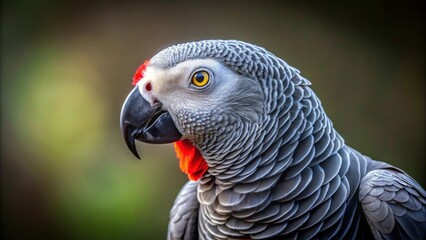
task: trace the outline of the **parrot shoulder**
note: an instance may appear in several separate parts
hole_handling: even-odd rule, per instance
[[[426,239],[426,193],[419,184],[404,172],[394,167],[389,167],[382,169],[377,169],[369,172],[362,178],[359,190],[359,199],[368,223],[376,239]]]
[[[168,240],[174,240],[183,239],[187,240],[191,239],[198,239],[198,217],[199,203],[197,197],[197,182],[189,181],[182,188],[177,196],[172,208],[170,212],[170,218],[168,228]]]

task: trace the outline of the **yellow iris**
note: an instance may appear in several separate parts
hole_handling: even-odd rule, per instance
[[[209,81],[209,76],[208,72],[204,71],[199,71],[194,74],[192,78],[192,82],[195,86],[200,87],[202,87],[206,85]]]

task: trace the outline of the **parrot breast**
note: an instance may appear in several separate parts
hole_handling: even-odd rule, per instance
[[[179,160],[179,164],[181,171],[187,174],[188,178],[193,181],[196,181],[200,179],[208,169],[208,165],[202,156],[200,152],[190,141],[185,139],[186,140],[181,140],[174,143],[174,147],[177,157]]]

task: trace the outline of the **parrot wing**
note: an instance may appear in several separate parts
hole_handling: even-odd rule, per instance
[[[376,239],[426,239],[426,193],[419,184],[405,173],[397,168],[390,167],[383,169],[376,169],[366,174],[361,181],[359,192],[359,198],[368,223]]]
[[[197,199],[197,182],[189,181],[183,186],[176,199],[170,212],[170,219],[168,229],[168,239],[171,240],[185,239],[186,240],[198,239],[198,219],[199,203]]]

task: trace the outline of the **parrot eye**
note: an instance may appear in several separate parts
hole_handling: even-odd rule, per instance
[[[210,77],[208,72],[204,71],[197,71],[192,77],[192,84],[193,84],[198,87],[204,87],[209,81]]]

